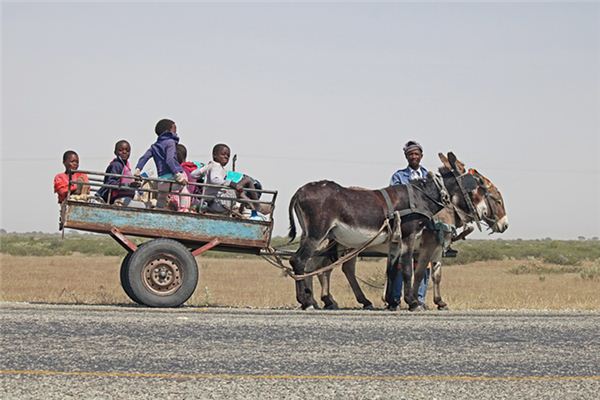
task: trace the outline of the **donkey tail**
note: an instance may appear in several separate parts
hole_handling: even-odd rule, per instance
[[[295,224],[294,219],[294,209],[297,199],[298,192],[296,192],[290,201],[288,212],[289,214],[289,219],[290,223],[288,235],[289,240],[290,244],[295,238],[297,233]]]

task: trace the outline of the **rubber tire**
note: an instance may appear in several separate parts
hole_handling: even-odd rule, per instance
[[[132,291],[130,283],[128,279],[129,263],[130,259],[134,252],[129,252],[124,258],[121,264],[120,271],[120,278],[121,286],[126,294],[134,303],[141,304],[137,298]]]
[[[168,308],[180,306],[191,297],[195,290],[198,280],[198,269],[196,261],[194,257],[186,247],[177,241],[170,239],[161,238],[152,240],[139,247],[131,256],[129,260],[127,278],[132,294],[138,300],[138,303],[151,307],[163,307]],[[152,292],[143,282],[142,271],[147,264],[161,255],[168,255],[174,260],[180,269],[181,277],[181,286],[172,294],[163,296]]]

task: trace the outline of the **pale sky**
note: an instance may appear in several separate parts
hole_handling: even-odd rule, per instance
[[[406,166],[402,145],[414,138],[425,147],[423,166],[435,170],[440,164],[436,153],[452,150],[470,167],[475,167],[498,185],[506,202],[510,226],[505,233],[490,238],[570,238],[600,236],[600,3],[309,3],[105,3],[2,3],[2,182],[0,227],[10,231],[58,231],[58,206],[52,188],[53,175],[63,170],[61,156],[67,148],[79,152],[82,169],[103,171],[113,157],[114,142],[124,138],[132,144],[132,165],[156,138],[152,128],[161,117],[176,120],[181,143],[188,147],[189,159],[207,162],[213,145],[225,141],[238,156],[237,169],[259,179],[266,188],[278,190],[275,235],[287,234],[287,208],[294,191],[307,182],[329,178],[345,186],[385,187],[395,170]]]

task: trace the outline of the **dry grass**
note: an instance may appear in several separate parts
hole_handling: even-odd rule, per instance
[[[446,267],[443,271],[442,293],[446,301],[453,310],[476,309],[563,309],[586,310],[600,309],[600,279],[583,279],[581,273],[567,272],[557,274],[555,266],[546,264],[552,273],[539,273],[539,261],[527,260],[479,262],[467,265]],[[119,283],[120,257],[58,256],[46,257],[12,256],[0,253],[0,301],[101,304],[130,304]],[[219,259],[199,258],[200,280],[196,291],[187,304],[198,306],[221,306],[275,308],[296,308],[293,281],[261,259]],[[358,306],[340,269],[333,273],[332,292],[341,307],[354,308]],[[381,279],[384,270],[383,261],[377,262],[360,262],[357,269],[360,277]],[[382,307],[381,290],[362,285],[366,294],[378,307]],[[513,272],[533,263],[537,263],[538,274],[518,274]],[[428,294],[428,304],[432,303],[430,290]],[[315,279],[315,290],[320,289]]]

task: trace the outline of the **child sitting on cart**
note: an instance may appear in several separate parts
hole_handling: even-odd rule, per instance
[[[120,140],[115,145],[114,154],[116,157],[110,163],[106,169],[106,174],[114,174],[123,175],[122,177],[114,176],[105,176],[103,181],[104,185],[121,186],[119,189],[111,188],[104,186],[97,191],[97,196],[101,197],[106,202],[112,204],[117,200],[124,205],[128,205],[135,194],[135,190],[129,186],[135,182],[132,176],[132,172],[128,161],[131,151],[131,147],[127,140]]]
[[[65,168],[65,172],[55,175],[54,180],[54,191],[58,197],[58,202],[61,203],[66,199],[70,189],[72,195],[89,195],[89,180],[87,174],[79,172],[77,172],[79,165],[79,158],[77,153],[72,150],[66,150],[63,155],[63,164]],[[77,183],[72,183],[69,187],[69,173],[71,173],[71,181]]]
[[[194,183],[203,183],[202,177],[198,178],[192,176],[192,172],[204,166],[204,164],[196,161],[187,161],[187,148],[183,145],[178,143],[176,146],[176,152],[178,161],[183,169],[188,181],[187,187],[182,188],[180,195],[171,196],[171,201],[177,203],[176,206],[179,211],[190,211],[193,206],[197,206],[200,202],[198,198],[186,196],[187,193],[192,194],[201,194],[201,188]]]
[[[177,158],[183,170],[186,175],[188,182],[188,191],[193,194],[197,193],[199,194],[198,186],[194,185],[190,185],[190,183],[203,183],[203,177],[193,177],[192,172],[202,167],[206,164],[196,161],[187,161],[187,148],[181,144],[177,144],[176,148]]]
[[[205,187],[204,195],[211,196],[215,198],[207,200],[207,211],[217,213],[224,213],[232,211],[233,205],[233,200],[239,197],[245,200],[258,200],[259,196],[257,192],[243,190],[246,189],[256,189],[255,182],[251,177],[237,172],[229,172],[225,170],[225,166],[228,164],[231,152],[229,146],[221,143],[214,146],[212,152],[213,160],[201,168],[197,169],[190,174],[196,178],[202,176],[206,176],[206,183],[212,185],[228,186],[234,190],[209,186]],[[258,215],[259,203],[249,203],[249,206],[252,210],[250,219],[263,219]],[[243,209],[245,203],[242,203],[241,209]]]

